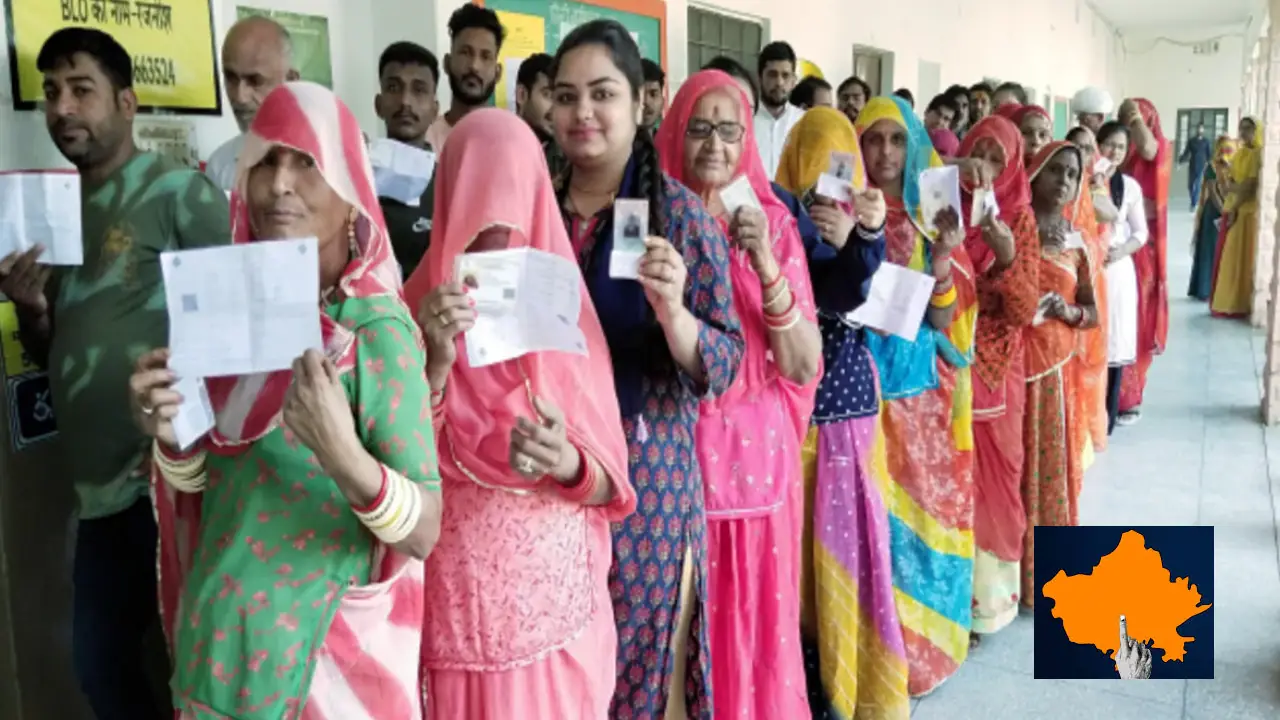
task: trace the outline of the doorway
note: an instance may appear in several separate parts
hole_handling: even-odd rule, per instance
[[[1175,168],[1171,186],[1189,195],[1189,166],[1179,162],[1190,139],[1195,136],[1196,130],[1202,122],[1205,129],[1205,136],[1212,143],[1221,135],[1236,135],[1235,131],[1230,126],[1229,110],[1225,108],[1181,108],[1177,112],[1174,147]]]
[[[1177,113],[1176,140],[1176,153],[1179,158],[1185,149],[1187,143],[1194,135],[1197,127],[1202,123],[1205,128],[1205,135],[1212,143],[1218,136],[1235,134],[1229,127],[1229,111],[1225,108],[1191,108],[1189,109],[1179,109]]]
[[[894,68],[893,53],[881,49],[868,46],[853,45],[853,75],[865,81],[871,88],[872,96],[879,96],[888,94],[892,91]]]

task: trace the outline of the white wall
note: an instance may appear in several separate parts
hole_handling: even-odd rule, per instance
[[[1164,130],[1171,136],[1176,132],[1175,124],[1178,109],[1195,108],[1229,108],[1232,128],[1238,119],[1241,98],[1242,60],[1244,53],[1244,30],[1237,26],[1155,31],[1123,35],[1123,41],[1127,51],[1123,77],[1123,95],[1145,97],[1152,101],[1160,114]],[[1219,52],[1209,55],[1195,55],[1190,44],[1215,38],[1219,41]]]
[[[865,0],[697,0],[700,5],[732,11],[767,20],[771,39],[789,41],[801,56],[818,64],[829,80],[840,81],[852,72],[852,45],[861,44],[895,52],[895,76],[893,86],[917,91],[919,60],[941,64],[942,88],[954,83],[971,84],[987,76],[1006,78],[1034,87],[1038,95],[1046,93],[1068,97],[1085,85],[1100,85],[1118,92],[1122,54],[1113,30],[1081,0],[901,0],[890,2]],[[683,27],[688,0],[668,0],[671,73],[681,79],[686,73],[684,48],[688,41]]]

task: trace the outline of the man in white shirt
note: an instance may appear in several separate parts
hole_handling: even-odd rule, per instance
[[[244,142],[244,136],[262,102],[274,88],[287,81],[297,80],[300,76],[294,66],[291,39],[286,29],[269,18],[255,16],[240,20],[229,30],[222,48],[222,72],[227,95],[241,133],[216,149],[207,162],[205,172],[226,192],[234,189],[237,157]]]
[[[790,131],[805,111],[789,103],[789,97],[796,84],[797,56],[789,44],[780,41],[771,43],[762,50],[758,62],[758,72],[760,84],[760,106],[754,117],[754,130],[760,155],[771,180],[776,173],[781,154]]]

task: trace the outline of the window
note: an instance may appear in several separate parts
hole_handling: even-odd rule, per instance
[[[743,64],[750,72],[755,73],[759,54],[762,47],[763,28],[759,23],[697,7],[689,6],[688,11],[688,53],[687,62],[692,73],[717,56],[726,55]]]

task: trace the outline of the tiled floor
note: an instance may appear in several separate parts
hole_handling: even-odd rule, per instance
[[[1215,525],[1215,680],[1200,681],[1033,681],[1031,669],[1033,641],[1031,619],[1024,616],[996,637],[988,638],[954,677],[916,705],[912,717],[921,720],[999,720],[1004,718],[1142,720],[1273,720],[1280,717],[1280,570],[1276,521],[1280,506],[1280,429],[1267,431],[1259,422],[1260,373],[1264,350],[1262,334],[1241,323],[1210,319],[1205,306],[1185,298],[1189,268],[1190,214],[1176,213],[1171,217],[1170,262],[1171,327],[1168,353],[1153,366],[1142,422],[1116,431],[1110,449],[1089,472],[1082,495],[1081,521],[1091,524]]]

